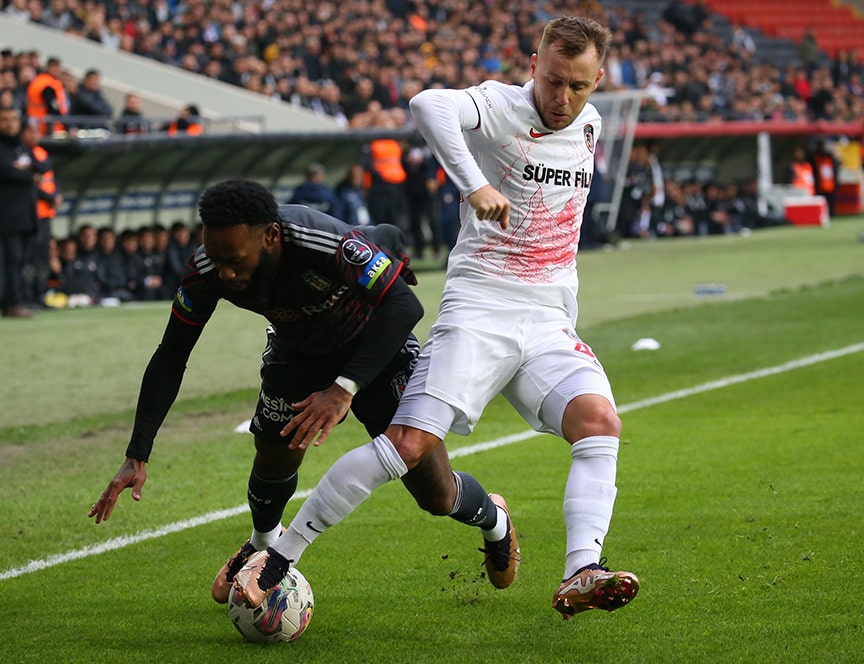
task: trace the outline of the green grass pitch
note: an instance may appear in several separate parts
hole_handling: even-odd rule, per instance
[[[614,613],[587,612],[565,624],[550,603],[563,571],[564,533],[560,506],[570,458],[566,444],[548,435],[527,436],[527,427],[500,398],[491,403],[473,436],[448,438],[454,466],[475,474],[488,489],[506,495],[520,539],[524,563],[512,588],[496,592],[483,577],[479,537],[470,528],[420,512],[398,482],[387,485],[311,547],[298,565],[315,590],[316,610],[307,632],[293,644],[246,644],[208,592],[218,566],[248,537],[250,524],[243,507],[252,449],[251,436],[232,430],[249,416],[255,402],[264,320],[222,305],[190,360],[183,389],[157,440],[140,504],[125,492],[110,520],[96,527],[85,515],[122,461],[142,371],[163,331],[168,305],[46,312],[29,321],[0,320],[0,525],[0,641],[5,662],[461,662],[639,662],[864,662],[864,564],[861,545],[864,497],[864,244],[858,241],[864,218],[839,219],[826,228],[780,228],[739,236],[639,243],[580,255],[580,334],[598,354],[613,382],[624,425],[619,459],[618,500],[605,550],[610,565],[638,573],[643,588],[630,606]],[[324,445],[309,452],[299,479],[306,491],[344,450],[367,441],[360,427],[350,418]],[[417,332],[424,337],[434,317],[443,274],[432,270],[419,273],[427,315]],[[511,435],[521,440],[481,452],[471,446]],[[724,283],[725,296],[699,297],[698,285]],[[633,351],[632,343],[647,336],[661,342],[657,351]],[[288,504],[286,523],[300,500]]]

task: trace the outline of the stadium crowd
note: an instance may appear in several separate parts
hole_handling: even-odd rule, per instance
[[[33,307],[44,305],[51,307],[103,305],[111,306],[126,302],[139,301],[168,300],[174,296],[188,261],[200,243],[200,227],[192,229],[181,221],[176,221],[168,227],[158,224],[123,230],[118,234],[113,228],[106,226],[97,228],[90,224],[81,225],[74,235],[59,239],[52,238],[50,248],[49,274],[46,284],[33,284],[30,291],[36,295],[27,305]],[[42,290],[42,302],[37,300]]]
[[[130,52],[332,116],[349,129],[412,127],[407,101],[426,87],[465,87],[486,79],[520,83],[530,78],[524,64],[547,19],[558,13],[580,13],[609,26],[615,36],[605,67],[604,90],[643,89],[650,93],[643,102],[639,119],[651,122],[752,120],[860,122],[864,114],[864,66],[855,53],[840,52],[833,61],[819,51],[811,33],[801,43],[797,62],[773,62],[757,53],[756,43],[744,28],[734,25],[730,39],[713,32],[703,6],[670,0],[659,21],[647,21],[643,12],[592,0],[535,2],[487,0],[481,12],[465,0],[361,0],[349,3],[321,2],[311,6],[298,0],[251,2],[188,0],[3,0],[2,15],[14,20],[35,22],[119,50]],[[353,166],[333,192],[317,178],[297,188],[325,197],[292,200],[321,209],[336,200],[330,212],[354,224],[392,222],[406,230],[415,258],[445,256],[455,240],[459,195],[424,146],[384,138],[370,143],[366,163]],[[114,109],[101,91],[101,74],[95,66],[76,79],[59,59],[35,49],[16,52],[0,43],[0,109],[13,109],[41,135],[80,130],[140,134],[156,132],[197,134],[203,131],[198,105],[188,103],[174,120],[158,123],[142,114],[140,96],[128,92],[122,109]],[[664,179],[657,157],[646,143],[633,150],[617,227],[610,235],[586,216],[582,244],[587,248],[620,237],[659,237],[736,232],[777,222],[758,215],[752,184],[719,185]],[[57,303],[113,302],[171,297],[177,272],[167,273],[171,233],[159,227],[121,233],[82,225],[75,237],[51,241],[50,284]],[[39,307],[45,298],[47,267],[22,260],[22,271],[30,280],[27,301]],[[96,261],[102,243],[119,245],[114,253],[124,256],[124,275],[105,257]],[[57,210],[62,198],[53,190],[42,203]],[[39,253],[46,261],[49,233],[43,233]],[[37,175],[36,184],[57,188],[47,175]],[[67,116],[66,124],[51,126],[52,116]]]
[[[864,68],[856,53],[841,52],[833,62],[820,53],[811,36],[801,41],[799,62],[773,62],[757,53],[756,43],[743,27],[735,25],[730,39],[711,31],[708,13],[700,3],[687,4],[671,0],[659,21],[646,22],[644,12],[593,0],[547,2],[488,0],[480,11],[466,0],[364,0],[348,3],[322,2],[311,5],[300,0],[249,2],[190,0],[55,0],[47,1],[5,0],[3,14],[16,20],[36,22],[120,50],[130,52],[332,116],[351,128],[388,128],[408,125],[407,101],[423,87],[464,87],[489,78],[518,83],[528,79],[524,63],[546,19],[558,13],[579,13],[611,27],[615,39],[606,64],[605,89],[646,89],[652,93],[642,109],[645,121],[814,119],[857,121],[864,116]],[[39,70],[38,53],[23,53],[3,58],[3,87],[25,88]],[[66,75],[64,85],[80,87]]]

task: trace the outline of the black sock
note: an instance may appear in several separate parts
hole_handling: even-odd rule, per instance
[[[449,516],[457,521],[486,530],[494,528],[497,522],[497,507],[483,488],[474,477],[464,472],[454,471],[457,488],[457,495],[453,510]]]
[[[273,481],[260,478],[253,469],[249,477],[247,497],[252,513],[253,527],[260,532],[268,532],[274,530],[281,520],[285,506],[296,490],[298,483],[298,474],[294,473],[291,477]]]

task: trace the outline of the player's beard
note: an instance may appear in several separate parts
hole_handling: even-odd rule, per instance
[[[245,292],[247,296],[253,299],[267,299],[270,283],[278,268],[279,263],[279,259],[262,248],[260,252],[258,265],[252,273],[248,286]]]

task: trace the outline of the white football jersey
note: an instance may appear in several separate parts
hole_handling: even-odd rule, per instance
[[[449,258],[448,279],[492,280],[533,286],[530,290],[536,296],[541,285],[571,288],[575,298],[576,280],[576,256],[582,219],[594,169],[594,152],[601,129],[601,118],[595,107],[589,103],[569,127],[554,132],[545,128],[532,100],[533,80],[521,87],[491,80],[466,90],[479,111],[480,122],[478,128],[462,130],[470,151],[489,183],[511,201],[510,227],[503,231],[497,223],[478,219],[470,206],[463,201],[461,228],[458,241]]]

